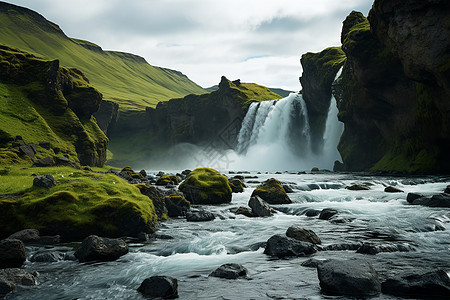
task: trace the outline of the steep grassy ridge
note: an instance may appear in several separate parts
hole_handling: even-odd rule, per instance
[[[40,15],[30,10],[2,2],[0,2],[0,42],[38,55],[47,59],[59,59],[63,66],[75,67],[87,75],[91,82],[103,95],[105,100],[111,100],[120,104],[120,111],[143,110],[148,106],[154,107],[158,102],[184,96],[191,93],[198,94],[205,93],[206,91],[179,72],[150,65],[141,57],[132,54],[110,51],[103,51],[101,47],[89,42],[68,38],[58,26],[48,21]]]

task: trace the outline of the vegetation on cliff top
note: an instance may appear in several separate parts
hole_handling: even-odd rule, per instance
[[[105,99],[119,103],[121,111],[136,110],[144,110],[148,106],[154,107],[159,102],[193,93],[201,94],[206,91],[178,71],[171,70],[150,65],[141,57],[132,54],[110,51],[104,51],[98,46],[90,42],[68,38],[57,25],[50,22],[40,15],[30,10],[2,2],[0,6],[0,42],[32,53],[50,60],[59,59],[62,65],[80,69],[102,93]]]

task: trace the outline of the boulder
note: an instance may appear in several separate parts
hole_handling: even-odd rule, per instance
[[[115,260],[124,255],[128,253],[128,246],[123,240],[117,239],[112,239],[99,237],[95,235],[91,235],[84,239],[80,247],[76,251],[74,255],[80,262],[99,261],[111,261]]]
[[[188,202],[184,196],[177,193],[172,193],[172,194],[165,196],[165,202],[168,214],[168,216],[172,218],[174,217],[185,216],[187,212],[190,208],[190,203]]]
[[[424,197],[424,195],[415,193],[408,193],[407,196],[407,202],[412,204],[415,199],[416,201],[416,199]]]
[[[316,250],[313,244],[296,240],[283,235],[275,235],[268,239],[264,253],[265,254],[282,258],[288,256],[307,256],[312,254],[316,252]]]
[[[48,174],[45,175],[37,176],[33,179],[33,186],[37,187],[50,188],[57,185],[55,178],[52,175]]]
[[[395,187],[391,186],[389,186],[385,188],[384,191],[390,193],[403,193],[404,191]]]
[[[22,266],[26,259],[25,248],[23,242],[19,240],[15,239],[5,239],[0,241],[0,269],[5,268],[13,268]]]
[[[308,217],[314,217],[320,215],[320,213],[321,211],[314,209],[308,209],[305,211],[305,215]]]
[[[187,221],[192,222],[205,222],[214,220],[215,218],[214,214],[210,213],[212,212],[205,211],[201,210],[203,211],[190,211],[186,213],[186,217]]]
[[[272,178],[267,180],[258,186],[256,188],[253,192],[251,196],[258,196],[260,197],[269,204],[288,204],[292,203],[292,202],[284,189],[280,183],[277,179]]]
[[[362,260],[333,260],[335,259],[323,262],[317,266],[319,280],[322,291],[325,295],[360,297],[366,297],[375,296],[379,294],[381,290],[381,285],[377,273],[369,262]]]
[[[353,184],[355,185],[347,186],[346,189],[354,191],[366,190],[370,190],[370,189],[367,185],[359,184]]]
[[[0,298],[3,298],[3,296],[11,292],[15,289],[15,285],[11,282],[1,277],[0,278]]]
[[[229,183],[233,193],[240,193],[244,191],[244,186],[243,182],[239,179],[235,178],[229,180]]]
[[[357,253],[374,255],[383,252],[406,252],[415,251],[415,248],[407,244],[390,244],[376,245],[369,243],[363,243],[360,248],[357,249]]]
[[[145,297],[152,298],[173,299],[178,298],[178,284],[177,279],[167,276],[151,276],[153,277],[146,278],[141,284],[137,290]]]
[[[209,276],[227,279],[236,279],[242,277],[246,277],[248,272],[246,268],[239,264],[234,263],[230,263],[228,264],[224,264],[222,265],[210,274]]]
[[[443,193],[441,194],[434,195],[431,197],[423,197],[413,200],[412,204],[415,205],[421,205],[431,207],[450,207],[450,194]]]
[[[69,158],[62,156],[56,156],[55,158],[54,156],[55,165],[58,166],[70,166],[75,165],[69,159]]]
[[[155,210],[155,211],[157,215],[160,220],[167,216],[168,212],[165,201],[165,197],[163,191],[152,185],[141,184],[137,184],[136,187],[139,187],[138,188],[142,194],[148,197],[152,200]]]
[[[252,215],[260,217],[266,217],[273,216],[272,210],[268,204],[268,203],[263,200],[258,196],[252,196],[249,201],[248,204],[251,209]]]
[[[131,167],[127,166],[128,167],[125,167],[120,171],[119,176],[123,178],[128,181],[130,181],[134,179],[140,180],[144,179],[144,176],[141,174],[134,171]]]
[[[419,274],[418,273],[404,274],[396,278],[390,278],[383,282],[381,286],[383,293],[399,297],[410,298],[442,299],[449,299],[450,291],[450,280],[446,271],[442,269],[438,269],[430,272]]]
[[[314,259],[316,258],[311,258],[301,263],[301,266],[309,268],[317,268],[318,265],[324,262],[324,260]]]
[[[39,243],[40,239],[39,232],[37,229],[24,229],[9,236],[8,239],[15,239],[20,240],[24,243]]]
[[[353,250],[357,250],[363,245],[360,243],[342,243],[340,244],[332,244],[321,248],[322,251],[340,251]]]
[[[329,208],[325,208],[320,212],[319,219],[326,220],[327,220],[331,219],[334,215],[338,214],[338,211],[334,209]]]
[[[156,182],[156,185],[162,186],[173,185],[177,185],[180,183],[180,179],[175,175],[165,174],[161,176],[160,176]]]
[[[297,240],[314,244],[321,244],[321,241],[319,237],[311,230],[305,229],[301,227],[298,225],[293,225],[288,228],[286,232],[286,236],[293,238]]]
[[[243,215],[247,217],[254,217],[254,216],[252,212],[251,208],[242,206],[239,206],[241,207],[231,209],[230,211],[235,214],[238,215]]]
[[[33,262],[48,262],[46,263],[56,262],[64,260],[64,253],[56,251],[46,251],[44,252],[39,252],[30,257],[30,261]]]
[[[191,172],[185,180],[179,185],[179,190],[183,192],[187,200],[192,204],[222,204],[231,202],[232,195],[232,191],[228,181],[227,177],[221,174],[216,170],[208,168],[197,168]]]
[[[23,145],[19,146],[19,151],[21,155],[25,155],[29,157],[30,159],[34,160],[35,156],[35,152],[36,153],[33,148],[28,144]]]
[[[54,165],[55,163],[53,158],[51,157],[47,157],[40,159],[36,161],[33,165],[37,167],[49,167]]]
[[[0,269],[0,278],[2,278],[14,284],[28,286],[32,286],[37,285],[37,279],[38,273],[32,274],[24,270],[16,268],[9,268],[7,269]]]

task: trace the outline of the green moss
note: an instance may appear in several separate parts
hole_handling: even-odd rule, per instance
[[[59,234],[66,240],[78,240],[90,234],[115,237],[129,235],[134,236],[141,232],[154,232],[157,219],[152,201],[140,193],[139,189],[113,174],[106,174],[75,170],[68,167],[36,168],[25,169],[13,167],[7,176],[1,176],[14,182],[20,181],[23,187],[16,186],[15,190],[5,190],[5,186],[0,185],[0,194],[7,192],[14,192],[23,195],[16,199],[0,199],[0,219],[14,221],[8,222],[5,227],[0,229],[0,235],[4,236],[25,228],[38,228],[43,235],[52,235]],[[57,182],[57,186],[49,189],[37,188],[32,187],[32,173],[38,174],[52,174]]]
[[[233,193],[240,193],[244,191],[244,186],[243,182],[239,179],[238,178],[234,178],[230,180],[229,183]]]
[[[190,208],[190,203],[184,196],[177,194],[173,193],[165,197],[165,203],[167,208],[168,214],[168,216],[172,218],[177,217],[184,216],[186,213]]]
[[[157,180],[156,185],[160,185],[164,186],[171,185],[177,185],[180,183],[180,179],[175,175],[168,174],[164,174]]]
[[[275,177],[267,180],[256,188],[253,192],[251,196],[259,196],[265,201],[270,204],[288,204],[292,202],[289,197],[279,181]]]
[[[184,194],[186,198],[190,203],[197,204],[216,204],[227,203],[231,201],[232,193],[227,177],[221,174],[216,170],[208,168],[197,168],[191,172],[187,178],[180,184],[179,188]]]

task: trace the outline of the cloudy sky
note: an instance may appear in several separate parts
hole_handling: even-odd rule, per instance
[[[208,87],[218,83],[222,74],[232,80],[240,78],[243,82],[254,82],[268,86],[296,90],[300,89],[298,78],[301,74],[300,58],[302,53],[319,51],[327,47],[340,45],[340,33],[343,19],[353,10],[359,10],[366,16],[374,0],[189,0],[82,0],[72,1],[50,0],[5,0],[8,2],[35,10],[51,21],[58,24],[68,36],[88,40],[97,44],[106,50],[115,50],[129,52],[143,56],[150,64],[178,70],[203,87]]]

